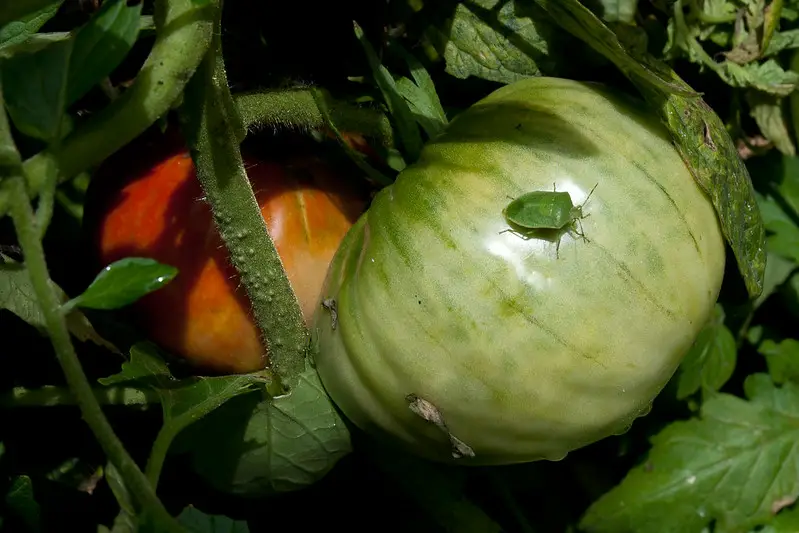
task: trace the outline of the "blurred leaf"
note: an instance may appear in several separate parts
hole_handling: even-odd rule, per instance
[[[750,114],[754,119],[764,136],[773,143],[782,154],[793,156],[796,151],[790,135],[782,107],[782,100],[759,92],[749,92],[747,98],[750,108]]]
[[[15,477],[6,495],[5,500],[6,504],[10,510],[22,520],[30,530],[37,531],[41,531],[40,507],[34,496],[31,478],[25,475]]]
[[[129,305],[145,295],[159,289],[171,281],[178,273],[178,269],[147,258],[130,257],[115,262],[105,267],[84,292],[70,301],[69,305],[87,308],[100,309],[116,309]]]
[[[768,234],[767,239],[768,250],[794,262],[799,264],[799,229],[792,218],[784,211],[773,198],[758,195],[760,208]]]
[[[21,19],[10,22],[0,29],[0,52],[9,47],[22,44],[34,34],[49,20],[56,14],[63,0],[56,0],[30,13]]]
[[[396,88],[409,105],[416,121],[425,131],[429,138],[434,138],[443,130],[446,125],[446,119],[442,121],[440,116],[425,92],[407,78],[403,77],[396,81]]]
[[[699,334],[694,344],[681,364],[677,392],[677,399],[684,399],[700,390],[706,395],[719,390],[731,377],[735,368],[736,360],[736,344],[733,335],[724,324],[724,313],[722,307],[717,304],[715,310],[714,316]]]
[[[754,309],[758,308],[779,287],[786,281],[796,267],[796,263],[770,252],[767,257],[766,269],[764,279],[764,287],[763,292],[754,303]]]
[[[18,54],[3,62],[3,89],[8,112],[16,127],[24,134],[50,143],[60,138],[65,117],[68,68],[73,46],[73,40],[55,41],[33,53]]]
[[[444,129],[448,122],[445,112],[441,104],[433,81],[426,69],[418,60],[398,45],[394,45],[394,49],[404,58],[411,72],[413,80],[403,77],[396,81],[396,88],[410,106],[416,120],[426,132],[429,138],[433,138]]]
[[[799,48],[799,29],[793,29],[782,32],[776,33],[770,42],[763,56],[772,56],[784,50]]]
[[[398,91],[392,74],[381,63],[370,43],[366,38],[360,26],[355,23],[355,33],[363,48],[370,66],[374,80],[381,92],[397,129],[399,138],[405,150],[405,153],[412,162],[417,160],[422,148],[422,139],[417,125],[408,105]]]
[[[38,329],[43,336],[47,334],[44,318],[39,307],[27,270],[23,264],[14,261],[0,253],[0,309],[7,309],[29,324]],[[67,316],[67,323],[70,333],[81,342],[91,341],[116,353],[120,353],[116,347],[99,335],[84,314],[74,308]],[[65,302],[69,299],[60,287],[55,286],[61,301]]]
[[[750,63],[746,65],[741,65],[728,61],[724,62],[717,72],[721,73],[723,80],[733,87],[747,88],[751,87],[772,95],[786,96],[792,93],[799,84],[799,74],[791,71],[787,71],[775,60],[771,59],[763,63]]]
[[[103,385],[133,384],[152,389],[158,394],[163,408],[164,426],[173,436],[178,434],[182,429],[201,418],[235,396],[253,391],[255,383],[263,383],[264,379],[255,375],[236,375],[213,377],[194,377],[178,380],[173,377],[168,367],[159,354],[158,349],[154,344],[147,342],[134,344],[130,351],[130,360],[122,365],[121,373],[97,380]]]
[[[139,19],[142,8],[141,2],[128,6],[125,0],[106,0],[99,11],[75,35],[73,52],[70,60],[66,102],[69,106],[85,94],[90,89],[114,70],[122,61],[131,49],[137,38],[140,24]]]
[[[192,533],[249,533],[249,529],[247,523],[243,521],[236,521],[226,516],[212,515],[208,515],[191,506],[185,508],[178,517],[178,521]]]
[[[4,27],[14,21],[27,19],[32,15],[51,5],[54,0],[2,0],[0,3],[0,26]]]
[[[756,531],[756,533],[796,533],[799,529],[799,507],[794,506],[791,510],[782,510],[770,524]],[[780,508],[796,503],[786,499],[783,506]]]
[[[502,83],[510,83],[527,77],[555,73],[558,63],[555,54],[565,36],[541,9],[531,3],[514,0],[473,0],[458,3],[451,18],[447,20],[447,30],[432,27],[428,29],[429,36],[434,41],[446,60],[446,72],[458,78],[465,79],[471,76]]]
[[[634,23],[634,17],[637,10],[637,6],[638,0],[599,0],[603,8],[602,19],[608,22],[615,22]]]
[[[290,394],[272,399],[263,399],[254,394],[238,398],[212,414],[185,437],[184,442],[193,455],[195,470],[221,490],[250,497],[297,490],[311,485],[323,477],[343,457],[351,451],[349,431],[333,406],[329,401],[314,369],[307,367]]]
[[[795,475],[799,452],[796,443],[799,438],[799,388],[790,382],[777,389],[766,374],[753,374],[746,379],[745,388],[748,400],[721,393],[712,397],[702,406],[701,418],[675,422],[651,439],[653,446],[646,460],[631,470],[622,482],[591,505],[581,521],[581,527],[590,532],[613,532],[660,533],[664,531],[701,531],[714,521],[716,533],[743,531],[771,520],[773,506],[799,495],[799,478]]]
[[[46,479],[59,483],[67,487],[91,494],[92,494],[96,487],[98,482],[103,478],[104,472],[103,467],[99,466],[94,469],[76,457],[68,459],[46,474]]]
[[[25,41],[18,44],[11,44],[0,48],[0,59],[5,59],[13,57],[18,54],[31,54],[37,52],[46,48],[52,44],[63,41],[67,41],[71,39],[71,34],[66,32],[54,32],[50,33],[37,33],[29,36]]]
[[[774,381],[779,384],[784,383],[789,381],[799,385],[799,341],[792,339],[785,339],[778,344],[770,339],[766,339],[757,349],[766,359],[770,375]]]

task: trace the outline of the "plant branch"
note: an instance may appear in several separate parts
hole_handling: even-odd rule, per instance
[[[22,175],[7,177],[2,183],[10,201],[9,210],[25,259],[34,292],[38,302],[57,357],[70,388],[73,392],[84,419],[94,434],[109,459],[122,474],[127,486],[135,496],[141,508],[151,513],[168,531],[183,531],[166,510],[144,475],[130,456],[108,422],[82,369],[70,337],[64,316],[61,312],[59,299],[50,280],[43,247],[39,237],[35,218]]]
[[[197,174],[212,210],[217,227],[246,289],[269,356],[269,362],[279,378],[283,389],[289,388],[304,368],[309,341],[309,336],[298,302],[289,282],[276,248],[270,236],[243,165],[237,135],[238,117],[229,115],[233,107],[225,105],[230,97],[219,38],[219,32],[215,31],[215,42],[189,85],[181,112],[187,139],[197,170]]]
[[[323,111],[318,108],[314,93],[322,92],[328,107],[330,119],[340,131],[357,132],[380,141],[385,147],[393,144],[393,131],[388,117],[379,110],[353,105],[332,99],[327,92],[319,88],[306,89],[274,90],[238,94],[233,97],[243,122],[248,129],[257,129],[268,126],[302,130],[327,128],[327,123]]]
[[[165,114],[180,96],[210,44],[213,24],[213,8],[210,4],[187,0],[157,0],[154,17],[157,29],[157,36],[150,54],[136,78],[135,83],[124,94],[66,137],[57,148],[49,148],[24,161],[24,169],[31,198],[36,196],[45,188],[48,168],[58,168],[58,183],[65,181],[83,171],[93,167],[141,134],[159,118]],[[8,209],[8,199],[0,195],[0,216]]]

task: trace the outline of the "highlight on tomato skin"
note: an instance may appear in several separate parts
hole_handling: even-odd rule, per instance
[[[221,373],[245,373],[262,369],[269,358],[253,318],[249,299],[213,222],[210,206],[205,202],[190,154],[173,127],[164,134],[149,132],[107,160],[94,174],[87,204],[87,227],[100,266],[128,256],[148,257],[179,268],[179,275],[167,286],[137,301],[130,310],[134,321],[150,339],[196,368]],[[356,186],[357,176],[343,175],[317,153],[305,151],[279,158],[265,158],[252,148],[242,148],[244,163],[258,203],[307,323],[311,321],[328,266],[343,236],[366,208],[368,196]]]

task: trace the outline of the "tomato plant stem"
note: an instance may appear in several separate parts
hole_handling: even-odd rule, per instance
[[[77,399],[74,393],[67,387],[51,386],[46,386],[34,389],[30,389],[23,387],[16,387],[0,396],[0,408],[39,407],[77,405]],[[100,405],[119,405],[124,406],[158,404],[160,399],[153,390],[133,387],[113,386],[109,387],[93,387],[92,392]]]
[[[253,92],[235,95],[234,100],[244,123],[249,128],[256,129],[266,126],[275,126],[283,128],[308,130],[325,128],[327,124],[323,113],[317,105],[314,95],[314,91],[324,92],[331,120],[339,130],[357,132],[376,139],[386,146],[392,145],[392,129],[388,117],[378,110],[356,106],[330,98],[326,92],[321,89],[290,89]]]
[[[187,89],[185,102],[181,112],[187,139],[197,170],[197,174],[213,212],[217,228],[230,253],[231,261],[237,269],[248,294],[265,345],[268,349],[270,362],[281,382],[282,387],[290,386],[304,368],[309,336],[297,299],[291,287],[274,243],[268,233],[266,225],[243,166],[236,129],[238,117],[231,116],[231,107],[225,105],[230,97],[221,50],[218,27],[212,46]]]
[[[36,196],[45,188],[48,168],[52,165],[58,169],[58,182],[62,182],[96,165],[138,136],[169,110],[181,94],[210,44],[213,21],[213,6],[208,3],[191,0],[158,0],[155,5],[156,39],[150,54],[136,78],[135,82],[124,94],[62,140],[58,148],[49,148],[24,161],[24,170],[31,196]],[[6,211],[8,200],[0,196],[0,214]]]
[[[23,178],[19,175],[7,178],[3,184],[10,201],[9,210],[21,246],[23,250],[32,285],[57,357],[70,388],[74,394],[84,419],[89,426],[106,454],[123,476],[126,484],[136,498],[142,509],[152,514],[167,531],[183,531],[165,509],[144,475],[130,456],[106,419],[77,357],[64,317],[60,309],[60,302],[51,282],[43,248]]]
[[[160,475],[170,446],[175,437],[182,427],[177,427],[173,424],[165,423],[161,428],[153,444],[145,469],[145,475],[149,482],[153,487],[157,487]]]

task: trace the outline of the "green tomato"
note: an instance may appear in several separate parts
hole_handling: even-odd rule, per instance
[[[628,429],[636,417],[646,413],[713,312],[725,269],[724,242],[712,204],[695,182],[663,127],[638,101],[598,85],[551,78],[531,78],[502,87],[455,118],[442,135],[426,145],[419,160],[404,170],[394,184],[382,190],[344,239],[330,267],[321,298],[336,302],[336,322],[321,304],[313,325],[316,365],[325,388],[344,414],[361,429],[430,459],[468,464],[507,464],[544,459],[559,460],[570,451]],[[521,239],[509,232],[502,212],[508,198],[553,186],[581,203],[597,183],[583,223],[589,242],[565,235],[558,260],[541,239]]]

